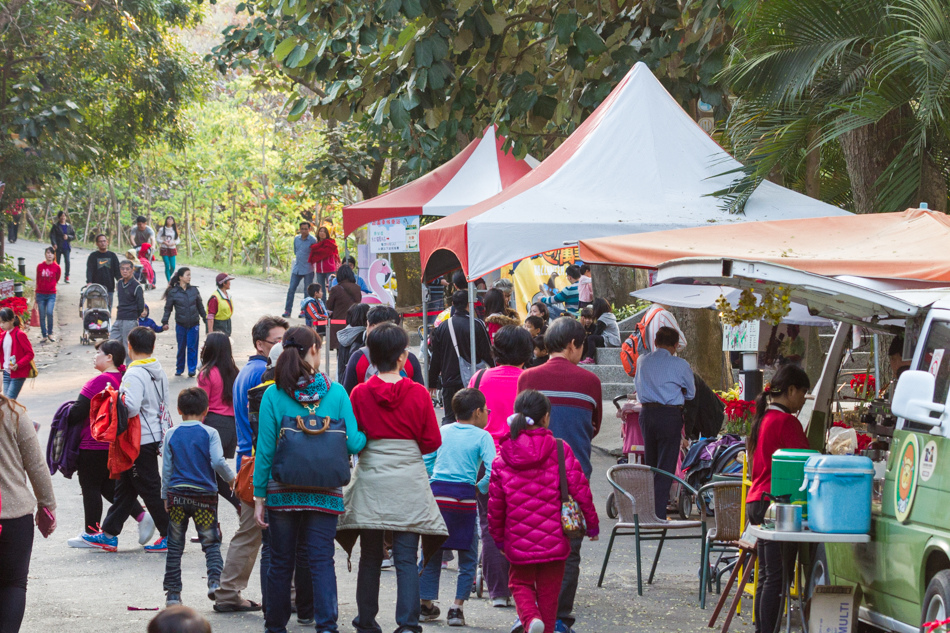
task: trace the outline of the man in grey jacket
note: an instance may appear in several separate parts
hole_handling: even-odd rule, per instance
[[[141,423],[141,437],[140,452],[131,469],[122,473],[115,487],[114,500],[101,527],[101,532],[92,535],[84,534],[83,539],[91,545],[107,551],[116,551],[119,535],[126,520],[136,505],[136,497],[141,496],[161,536],[154,544],[145,546],[146,552],[163,553],[167,551],[166,538],[169,519],[161,494],[162,481],[158,466],[160,450],[165,430],[171,425],[168,381],[160,362],[152,357],[156,336],[150,328],[137,326],[128,335],[129,367],[124,374],[119,391],[128,410],[129,417],[138,415]]]

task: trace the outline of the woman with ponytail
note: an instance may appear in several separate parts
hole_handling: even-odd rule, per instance
[[[756,413],[747,442],[747,454],[751,460],[751,486],[746,499],[749,522],[758,526],[763,522],[770,500],[765,495],[771,488],[772,455],[779,449],[809,449],[809,443],[802,424],[795,416],[803,407],[810,387],[810,379],[802,368],[788,363],[779,369],[768,386],[756,399]],[[755,606],[755,633],[770,633],[775,630],[781,607],[781,593],[784,562],[780,543],[760,541],[757,546],[759,573]]]
[[[555,438],[549,429],[551,405],[547,397],[536,390],[524,390],[515,399],[514,412],[508,419],[510,435],[502,440],[499,454],[493,463],[488,502],[488,520],[491,537],[510,563],[509,588],[514,599],[519,619],[526,633],[555,632],[558,601],[566,560],[571,550],[570,543],[562,530],[559,461],[559,449],[563,450],[568,492],[580,506],[586,521],[587,534],[591,540],[598,540],[599,524],[589,484],[569,445]]]
[[[321,340],[311,328],[293,327],[284,334],[282,351],[276,362],[275,382],[264,394],[260,408],[254,472],[255,519],[262,529],[269,529],[270,563],[266,584],[265,631],[273,633],[285,631],[291,613],[290,592],[298,539],[302,539],[309,556],[314,593],[314,616],[317,631],[336,632],[338,612],[337,587],[334,566],[334,540],[338,517],[344,510],[342,489],[283,484],[272,477],[272,468],[283,421],[287,419],[327,418],[345,421],[347,454],[356,454],[366,445],[366,436],[359,430],[346,390],[319,370]]]

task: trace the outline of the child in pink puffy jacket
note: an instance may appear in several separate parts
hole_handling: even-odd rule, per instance
[[[588,537],[593,541],[598,539],[599,525],[588,481],[568,445],[556,439],[548,428],[550,416],[550,402],[541,392],[527,389],[519,394],[514,403],[514,414],[509,418],[510,436],[502,439],[498,456],[493,463],[488,502],[488,520],[491,536],[510,564],[509,588],[514,599],[519,619],[526,633],[554,633],[558,600],[566,560],[570,551],[570,544],[561,527],[561,508],[557,443],[563,444],[569,494],[578,502],[586,520]]]

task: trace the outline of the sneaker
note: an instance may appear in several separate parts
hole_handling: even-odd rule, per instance
[[[282,315],[283,319],[284,317],[285,319],[290,317],[290,312],[284,312]]]
[[[117,552],[117,537],[114,536],[110,537],[101,532],[93,534],[84,534],[80,536],[86,543],[94,547],[110,552]]]
[[[596,360],[593,358],[584,358],[577,364],[582,365],[596,365]]]
[[[525,633],[525,630],[520,620],[521,619],[516,618],[516,619],[510,630],[510,633]]]
[[[217,581],[212,581],[208,583],[208,592],[207,594],[209,599],[213,601],[215,600],[215,595],[217,590],[220,589],[220,583]]]
[[[144,548],[146,552],[153,553],[167,553],[167,541],[166,537],[160,537],[151,545],[146,545]]]
[[[181,594],[178,592],[168,592],[166,595],[166,608],[182,604]]]
[[[191,370],[188,374],[189,379],[190,378],[194,378],[196,374],[196,372],[192,371]]]
[[[566,623],[559,619],[555,623],[555,633],[575,633],[571,626],[567,625]]]
[[[394,565],[393,559],[390,557],[383,559],[381,565],[381,569],[388,569],[393,567]]]
[[[510,606],[510,598],[493,598],[492,601],[492,607],[497,608],[506,608]]]
[[[51,333],[47,338],[48,341],[51,342],[55,342],[55,339]]]
[[[441,568],[442,570],[446,570],[449,568],[448,561],[444,560],[441,563]]]
[[[448,626],[465,626],[465,621],[462,609],[458,607],[454,607],[448,610],[447,621]]]
[[[86,533],[80,533],[79,535],[73,538],[68,539],[67,543],[69,547],[74,548],[89,548],[93,549],[97,547],[96,546],[85,541],[83,537]]]
[[[525,633],[544,633],[545,628],[542,620],[535,618],[530,621],[525,629]]]
[[[41,339],[40,344],[47,344],[48,342],[48,337],[44,336]]]
[[[299,618],[298,616],[297,621],[298,625],[307,626],[312,626],[315,622],[315,618]]]
[[[427,606],[423,602],[420,606],[420,621],[425,622],[437,620],[441,613],[439,608],[433,604]]]
[[[64,280],[65,285],[70,283],[69,277],[66,277]]]
[[[138,541],[140,545],[146,545],[151,539],[154,533],[155,529],[154,521],[149,513],[145,512],[142,519],[138,524]]]

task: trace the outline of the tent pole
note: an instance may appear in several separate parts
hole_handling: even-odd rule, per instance
[[[428,312],[428,285],[423,280],[422,284],[422,317],[423,321],[422,336],[422,340],[420,343],[420,352],[422,356],[422,363],[424,383],[427,389],[429,388],[429,368],[428,347],[427,349],[429,330],[427,314]]]
[[[469,314],[470,336],[470,360],[473,376],[476,371],[476,349],[475,326],[475,285],[473,281],[468,281],[469,299]],[[464,388],[469,385],[463,385]]]
[[[324,345],[326,356],[325,373],[331,377],[331,382],[333,379],[330,369],[330,361],[331,357],[330,352],[330,331],[331,325],[329,311],[327,317],[325,333]],[[338,366],[337,376],[339,377],[339,368]]]

